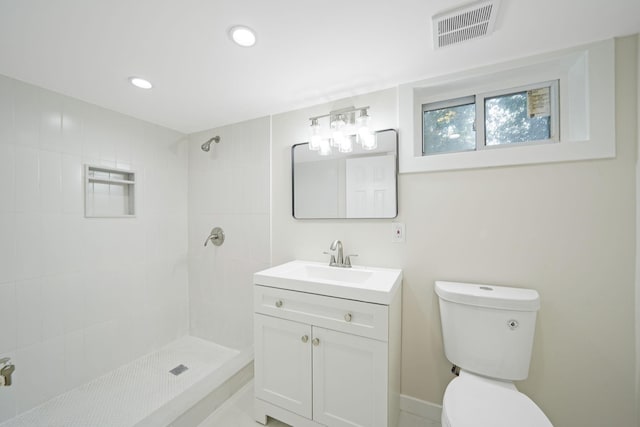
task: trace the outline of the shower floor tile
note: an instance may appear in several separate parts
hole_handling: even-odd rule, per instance
[[[155,352],[134,361],[88,383],[56,397],[31,410],[0,424],[0,427],[131,427],[192,386],[238,354],[240,352],[194,337],[186,336]],[[168,371],[182,365],[188,368],[179,375],[173,375]]]

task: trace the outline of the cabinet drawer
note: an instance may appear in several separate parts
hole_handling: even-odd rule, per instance
[[[338,298],[268,287],[259,285],[254,285],[254,312],[319,326],[383,341],[388,341],[388,306]]]

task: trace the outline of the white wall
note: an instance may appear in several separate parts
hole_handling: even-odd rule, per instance
[[[234,348],[245,348],[252,345],[253,335],[252,273],[270,266],[270,183],[269,179],[270,137],[270,119],[266,117],[189,135],[189,266],[190,328],[191,334]],[[222,246],[202,245],[213,227],[223,227],[226,239]],[[209,152],[203,152],[200,148],[201,143],[218,134],[222,140],[217,144],[212,144]]]
[[[187,146],[181,134],[4,77],[0,76],[0,357],[10,356],[16,367],[13,386],[0,391],[0,422],[163,345],[186,333],[188,327],[187,278]],[[138,174],[137,194],[138,216],[133,219],[85,219],[83,213],[83,167],[87,163],[134,169]]]
[[[635,385],[635,296],[635,179],[637,112],[636,103],[636,38],[617,42],[616,97],[616,133],[617,159],[429,173],[404,174],[399,177],[399,221],[406,223],[406,244],[391,244],[390,220],[298,221],[291,218],[290,145],[307,140],[308,118],[348,104],[369,105],[375,128],[396,127],[396,90],[383,91],[336,103],[275,115],[272,122],[272,224],[274,265],[293,259],[328,261],[322,253],[333,239],[341,239],[349,253],[359,253],[358,264],[397,267],[404,269],[402,393],[439,404],[446,385],[452,378],[442,349],[438,304],[433,289],[434,280],[445,279],[536,288],[542,297],[529,379],[517,385],[533,398],[557,426],[637,426]],[[407,131],[400,128],[399,139]]]

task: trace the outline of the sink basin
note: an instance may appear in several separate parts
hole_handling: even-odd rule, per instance
[[[394,269],[354,266],[350,268],[331,267],[324,263],[296,260],[261,271],[254,274],[254,283],[260,285],[349,299],[382,304],[389,304],[400,287],[402,279],[402,270]]]

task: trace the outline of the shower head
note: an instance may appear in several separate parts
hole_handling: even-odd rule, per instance
[[[201,149],[205,152],[209,152],[210,150],[210,146],[212,142],[219,143],[220,141],[220,137],[218,136],[214,136],[201,145]]]

